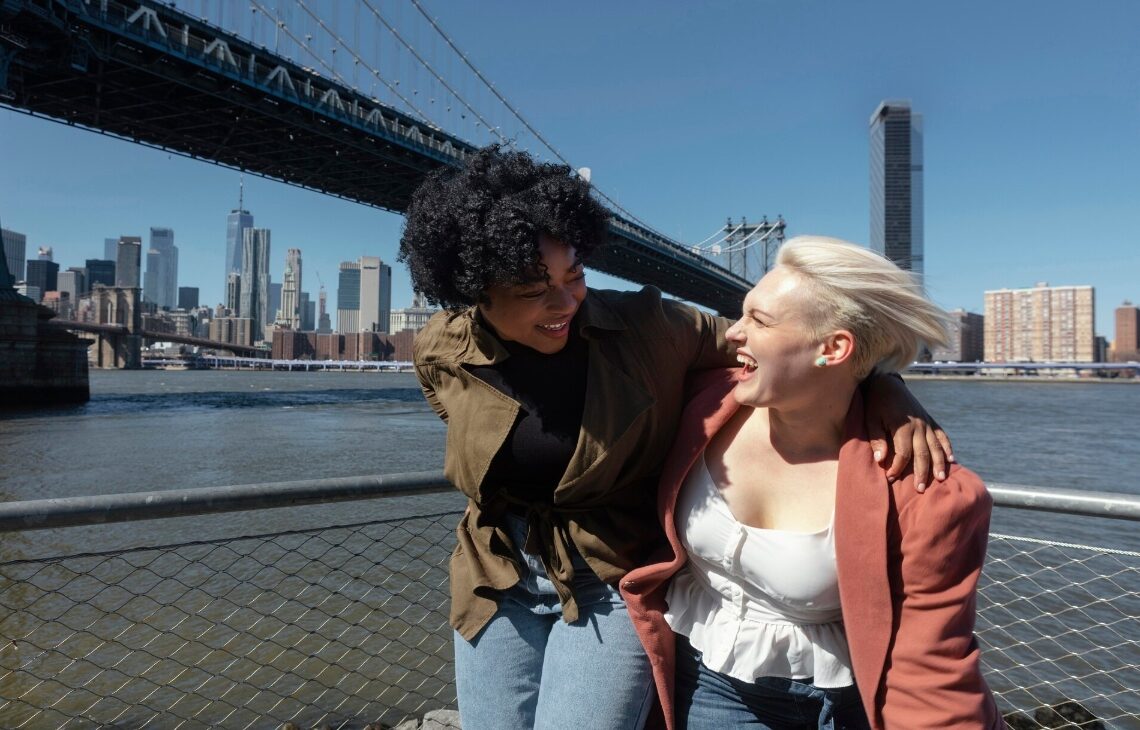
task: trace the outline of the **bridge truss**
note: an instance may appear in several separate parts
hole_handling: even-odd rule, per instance
[[[390,211],[403,212],[424,176],[443,165],[457,165],[476,147],[443,130],[200,19],[154,0],[0,0],[0,106],[219,164]],[[666,292],[726,314],[734,314],[751,282],[615,211],[610,225],[610,243],[591,258],[591,267],[634,282],[656,285]]]

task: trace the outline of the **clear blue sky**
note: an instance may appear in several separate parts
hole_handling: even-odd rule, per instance
[[[1136,2],[866,3],[824,2],[424,2],[445,30],[537,129],[576,166],[591,166],[595,183],[639,217],[682,242],[700,242],[731,217],[785,216],[789,234],[818,233],[865,243],[868,237],[868,117],[882,98],[907,98],[925,118],[925,235],[928,290],[943,307],[981,311],[984,289],[1051,284],[1096,286],[1098,332],[1112,338],[1112,310],[1126,298],[1140,302],[1140,8]],[[149,226],[172,226],[181,252],[179,284],[200,287],[205,305],[222,299],[226,214],[237,204],[238,172],[7,111],[0,111],[0,224],[29,236],[29,255],[50,244],[62,269],[101,255],[104,237],[147,234]],[[273,277],[280,281],[286,247],[304,250],[304,288],[315,295],[318,270],[335,307],[336,263],[369,253],[395,265],[393,306],[406,306],[412,297],[407,273],[394,262],[401,217],[246,175],[246,206],[273,235]],[[594,273],[594,286],[630,286]],[[381,6],[396,14],[413,12],[390,1]],[[433,48],[426,35],[412,41]]]

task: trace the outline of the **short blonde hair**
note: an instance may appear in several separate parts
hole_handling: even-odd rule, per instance
[[[776,263],[794,272],[804,285],[805,319],[813,339],[820,339],[836,329],[850,330],[855,340],[853,362],[857,376],[861,378],[876,370],[891,371],[902,368],[913,362],[923,344],[930,346],[947,344],[948,315],[928,300],[916,278],[879,254],[843,240],[801,235],[786,242],[779,251]]]

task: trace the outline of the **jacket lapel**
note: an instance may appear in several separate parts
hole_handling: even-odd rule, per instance
[[[845,442],[840,451],[835,513],[835,534],[838,577],[843,618],[858,686],[866,707],[874,707],[891,639],[893,618],[890,585],[887,568],[887,523],[890,507],[890,488],[880,467],[875,463],[865,429],[862,396],[857,390],[847,416]]]
[[[677,497],[688,473],[711,439],[740,407],[732,395],[736,383],[737,369],[721,369],[703,372],[691,376],[690,391],[697,393],[689,401],[683,412],[677,436],[665,462],[659,484],[658,503],[659,515],[670,542],[679,548],[680,543],[674,522],[674,514]]]

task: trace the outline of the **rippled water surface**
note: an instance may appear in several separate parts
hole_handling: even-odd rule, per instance
[[[81,407],[23,412],[0,417],[0,499],[13,500],[440,469],[445,428],[425,404],[412,374],[206,371],[93,371],[92,400]],[[1140,404],[1140,385],[1128,384],[1009,381],[948,381],[911,379],[912,390],[952,435],[959,460],[990,481],[1140,494],[1140,454],[1136,434]],[[356,516],[351,507],[313,507],[270,522],[287,527],[297,522]],[[225,524],[228,530],[247,518],[240,515],[194,520],[189,527],[167,522],[174,534]],[[994,529],[1042,529],[1041,515],[1010,521],[997,514]],[[415,505],[456,507],[457,499],[442,496],[425,498]],[[1084,519],[1078,535],[1092,541],[1105,532]],[[123,526],[106,526],[98,534],[123,530]]]

